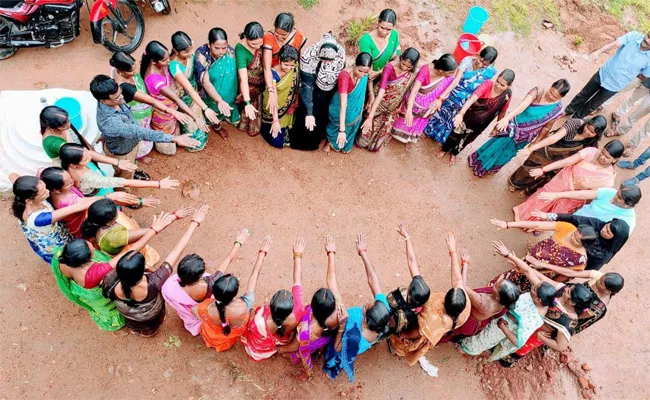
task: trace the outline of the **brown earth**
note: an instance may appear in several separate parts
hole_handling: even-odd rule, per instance
[[[650,390],[646,369],[650,362],[648,301],[640,295],[650,275],[646,267],[648,233],[642,228],[649,217],[644,200],[639,208],[639,228],[606,270],[616,270],[626,277],[626,289],[614,299],[606,318],[571,342],[577,364],[588,363],[589,375],[578,375],[554,353],[533,355],[509,371],[459,355],[453,347],[445,344],[429,354],[430,361],[441,369],[437,380],[387,354],[384,343],[358,359],[356,382],[350,385],[343,376],[332,382],[318,372],[310,382],[299,381],[300,372],[281,356],[258,364],[248,360],[240,345],[221,355],[203,347],[201,339],[189,336],[172,309],[157,337],[146,340],[123,332],[112,334],[99,331],[86,312],[62,297],[47,267],[31,251],[11,214],[0,214],[0,229],[5,232],[0,273],[0,398],[171,398],[210,399],[341,397],[378,399],[443,398],[577,398],[583,390],[577,377],[592,381],[598,398],[644,398]],[[277,289],[291,286],[291,245],[296,235],[305,235],[308,241],[303,279],[307,294],[325,284],[325,256],[322,243],[327,232],[335,235],[338,245],[339,283],[347,304],[360,304],[370,299],[361,263],[354,251],[353,237],[359,230],[369,234],[369,249],[385,291],[408,282],[403,244],[394,230],[398,220],[407,222],[425,277],[434,291],[445,291],[449,284],[449,264],[443,237],[449,229],[456,229],[460,245],[468,248],[472,256],[471,285],[480,286],[509,266],[491,252],[490,240],[502,239],[520,254],[532,238],[520,232],[496,233],[488,221],[490,217],[511,218],[511,208],[520,201],[496,179],[475,179],[461,161],[454,169],[432,157],[437,148],[428,139],[408,149],[394,141],[376,155],[356,149],[350,155],[277,151],[261,141],[233,131],[227,142],[213,134],[205,151],[191,154],[182,151],[173,159],[158,155],[146,169],[153,177],[168,176],[197,182],[201,193],[198,200],[183,199],[180,190],[156,192],[163,202],[159,209],[172,210],[184,204],[198,206],[206,201],[212,208],[208,219],[196,233],[187,251],[201,254],[212,268],[225,254],[239,228],[247,227],[253,235],[229,270],[242,278],[249,274],[259,241],[268,233],[275,239],[259,281],[257,303],[267,300]],[[327,0],[309,12],[292,6],[298,25],[312,41],[325,31],[338,29],[343,19],[363,17],[388,5],[397,10],[404,44],[420,44],[430,53],[452,51],[465,14],[443,15],[435,5],[396,1]],[[516,70],[515,103],[534,85],[546,85],[563,76],[572,81],[572,96],[597,68],[572,49],[572,37],[544,30],[523,41],[508,33],[493,36],[494,44],[501,52],[496,67]],[[107,72],[109,52],[92,43],[85,21],[82,37],[59,49],[23,50],[2,64],[1,89],[29,89],[47,86],[86,89],[93,75]],[[288,6],[276,0],[254,5],[238,0],[227,2],[175,2],[173,15],[165,17],[146,12],[147,40],[159,39],[166,43],[173,32],[183,28],[199,45],[211,26],[223,26],[234,40],[246,22],[256,19],[270,28],[274,15]],[[187,222],[180,222],[151,243],[164,255],[179,237]],[[425,16],[436,35],[430,48],[415,34]],[[609,40],[582,34],[589,51]],[[131,213],[142,224],[149,223],[153,210]],[[162,345],[174,334],[183,343],[177,348]],[[570,56],[573,69],[556,62]],[[619,182],[631,174],[621,172]]]

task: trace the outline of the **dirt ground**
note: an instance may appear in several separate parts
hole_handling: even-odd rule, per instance
[[[237,230],[247,227],[252,235],[229,270],[243,279],[248,276],[261,238],[270,233],[274,242],[260,277],[256,304],[269,300],[274,291],[291,286],[291,245],[296,235],[307,236],[303,282],[308,294],[325,284],[324,235],[331,233],[336,237],[339,285],[347,305],[361,304],[372,299],[353,242],[358,230],[368,233],[369,251],[386,292],[409,281],[403,244],[395,230],[397,220],[407,222],[424,275],[433,291],[446,291],[449,286],[449,262],[443,236],[455,228],[460,244],[472,254],[470,285],[481,286],[508,266],[491,251],[490,240],[502,239],[520,255],[533,237],[520,232],[496,233],[488,218],[511,218],[511,208],[520,201],[497,179],[475,179],[462,161],[452,168],[434,157],[436,146],[427,139],[409,149],[394,141],[376,155],[357,149],[348,155],[273,150],[261,140],[233,131],[227,141],[212,135],[205,151],[191,154],[184,151],[171,158],[157,155],[147,170],[154,178],[170,175],[183,181],[191,179],[200,184],[201,198],[192,202],[181,197],[181,190],[156,192],[163,202],[159,209],[171,210],[186,204],[197,206],[205,202],[212,205],[208,220],[198,229],[187,251],[201,254],[211,268],[227,253]],[[0,230],[6,233],[0,263],[0,398],[168,398],[178,399],[311,398],[331,396],[378,399],[442,398],[578,398],[580,388],[567,368],[559,368],[558,354],[537,357],[506,373],[462,356],[450,345],[441,345],[428,355],[431,362],[440,368],[438,379],[389,355],[383,343],[358,359],[356,381],[350,385],[343,375],[333,382],[319,372],[309,383],[297,380],[299,371],[279,356],[260,364],[250,361],[240,345],[219,355],[188,334],[172,309],[157,336],[146,340],[124,332],[113,334],[99,331],[86,312],[62,297],[47,266],[31,252],[14,218],[7,212],[0,213]],[[645,199],[638,208],[639,226],[624,249],[606,269],[624,274],[627,287],[613,299],[607,317],[572,341],[573,356],[589,367],[597,398],[646,398],[650,390],[647,371],[650,361],[648,301],[642,297],[642,283],[650,280],[650,273],[644,268],[650,234],[642,228],[650,217]],[[390,0],[383,2],[327,0],[309,12],[293,5],[298,25],[312,41],[323,32],[337,29],[346,18],[363,16],[387,6],[397,9],[399,30],[406,32],[404,42],[417,42],[431,52],[451,52],[464,17],[443,16],[435,6]],[[46,86],[86,90],[93,75],[108,72],[108,51],[92,44],[84,12],[82,37],[58,49],[23,50],[1,64],[0,89],[32,89]],[[571,45],[556,32],[543,31],[524,41],[506,33],[493,36],[493,44],[501,51],[496,67],[515,69],[514,98],[518,102],[533,85],[546,85],[563,76],[573,83],[572,97],[598,67],[570,49]],[[246,22],[257,19],[269,28],[276,13],[288,9],[285,3],[276,0],[250,6],[248,2],[237,0],[227,2],[175,2],[172,16],[146,15],[146,40],[159,39],[164,42],[178,29],[186,30],[199,46],[212,26],[221,26],[229,32],[232,44]],[[164,256],[182,234],[187,222],[179,222],[150,243]],[[150,222],[153,210],[131,213],[142,225]],[[176,349],[162,345],[173,334],[183,343]],[[419,22],[422,17],[431,17],[426,27]],[[627,179],[631,173],[622,172],[617,181]],[[8,210],[11,203],[3,201],[2,208]],[[570,62],[556,63],[564,55]]]

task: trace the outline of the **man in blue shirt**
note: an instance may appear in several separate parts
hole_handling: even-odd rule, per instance
[[[616,40],[602,47],[591,55],[592,60],[596,59],[601,53],[616,49],[616,53],[599,69],[565,109],[565,113],[576,118],[585,118],[610,98],[623,89],[639,75],[641,80],[645,80],[650,74],[650,31],[647,35],[637,32],[629,32]]]

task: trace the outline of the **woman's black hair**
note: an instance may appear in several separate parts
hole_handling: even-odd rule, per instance
[[[429,299],[430,295],[430,289],[424,280],[419,274],[413,277],[411,282],[408,288],[409,306],[412,308],[416,308],[421,306],[425,304]]]
[[[336,310],[336,302],[332,291],[327,288],[321,288],[314,293],[311,302],[311,307],[313,315],[320,327],[324,329],[327,328],[326,323],[327,318]]]
[[[396,24],[397,16],[395,11],[391,9],[385,9],[380,12],[380,13],[378,17],[378,21],[381,22],[386,22],[390,23],[394,25]]]
[[[187,49],[192,46],[192,41],[188,34],[182,31],[176,31],[171,37],[172,50],[171,54],[172,56],[179,52]]]
[[[498,293],[499,295],[499,303],[505,307],[509,308],[514,305],[520,296],[521,292],[520,288],[511,281],[506,279],[502,281],[501,286]]]
[[[261,24],[255,21],[246,24],[243,32],[239,34],[240,39],[254,40],[263,38],[264,34],[264,30]]]
[[[465,292],[460,288],[451,288],[446,294],[444,300],[444,305],[445,313],[453,319],[452,331],[456,328],[457,320],[460,315],[464,310],[467,304],[467,298]]]
[[[577,315],[581,315],[590,305],[593,299],[592,292],[583,285],[573,285],[571,292],[571,300],[574,304],[575,311]]]
[[[580,224],[577,228],[581,235],[581,240],[582,244],[585,248],[593,245],[597,245],[599,240],[600,235],[592,225],[586,224]]]
[[[113,200],[106,198],[95,202],[88,208],[87,217],[83,222],[81,226],[81,229],[83,237],[90,239],[94,238],[99,229],[106,226],[117,218],[118,209]]]
[[[416,68],[420,58],[420,54],[418,50],[412,47],[408,47],[400,56],[400,60],[406,60],[411,61],[411,62],[413,66],[413,70]]]
[[[609,155],[616,159],[622,157],[625,150],[625,146],[618,140],[613,140],[611,141],[605,145],[603,149],[606,150]]]
[[[40,181],[36,176],[20,176],[13,184],[13,191],[14,197],[12,205],[12,211],[15,217],[22,221],[26,206],[26,201],[34,198],[38,192],[38,184]]]
[[[281,29],[287,32],[291,32],[294,27],[294,17],[292,13],[282,12],[276,16],[274,23],[274,27],[277,29]]]
[[[369,329],[374,332],[381,334],[385,331],[388,325],[391,316],[391,312],[389,308],[382,301],[376,300],[373,305],[369,307],[366,311],[365,318]]]
[[[294,303],[292,293],[286,290],[277,291],[272,298],[270,303],[271,315],[273,321],[277,327],[277,336],[284,336],[285,333],[283,325],[285,320],[293,311]]]
[[[119,51],[113,54],[108,63],[117,70],[120,71],[128,72],[132,71],[135,65],[135,59],[130,55],[124,52]]]
[[[278,57],[280,62],[296,61],[297,63],[299,56],[298,52],[293,46],[287,45],[285,45],[280,49]]]
[[[205,272],[205,263],[203,259],[196,254],[191,254],[184,256],[178,264],[177,273],[180,280],[179,285],[183,287],[190,285],[198,281],[202,277]]]
[[[498,55],[498,51],[494,47],[490,46],[486,46],[479,54],[480,57],[492,64],[496,61]]]
[[[364,52],[360,52],[356,57],[355,62],[355,66],[360,67],[358,66],[369,67],[372,65],[372,57],[370,53]]]
[[[458,64],[455,58],[450,54],[443,54],[440,58],[433,60],[432,64],[436,70],[440,70],[446,72],[454,71],[458,68]]]
[[[228,38],[227,34],[225,30],[219,27],[215,27],[210,30],[208,36],[208,40],[209,44],[212,44],[218,41],[223,40],[227,42]]]
[[[106,100],[110,99],[110,96],[118,92],[119,87],[116,81],[110,77],[106,75],[101,74],[95,76],[92,80],[89,86],[89,90],[95,99],[99,101],[102,100]]]
[[[125,298],[130,299],[131,293],[131,288],[141,281],[144,275],[145,269],[145,259],[142,253],[130,250],[121,257],[116,266],[116,272],[122,287]]]
[[[595,132],[596,132],[598,140],[601,138],[607,127],[607,120],[604,116],[600,115],[597,115],[587,120],[585,125],[589,125],[593,127]]]
[[[629,237],[630,233],[630,229],[628,224],[623,220],[615,218],[609,223],[613,238],[608,242],[611,244],[610,249],[612,253],[612,257],[621,250],[621,249],[627,241]]]
[[[563,97],[569,92],[571,87],[569,81],[565,79],[559,79],[553,83],[551,87],[556,89],[561,97]]]
[[[165,56],[169,54],[168,50],[163,44],[155,40],[148,43],[142,56],[140,68],[140,75],[144,78],[149,67],[152,61],[155,62],[163,60]]]
[[[83,239],[75,239],[68,243],[63,247],[61,255],[59,259],[60,262],[72,268],[77,268],[85,264],[90,261],[92,257],[92,253],[87,242]]]
[[[605,288],[610,292],[610,296],[616,295],[624,286],[624,278],[620,274],[613,272],[609,272],[604,275],[604,280]]]
[[[48,167],[43,170],[40,175],[40,179],[45,183],[46,188],[50,191],[56,190],[60,190],[64,185],[63,175],[64,171],[61,167]]]
[[[60,147],[59,154],[61,162],[61,166],[64,170],[68,170],[71,165],[78,165],[82,161],[84,153],[84,148],[80,145],[73,143],[67,143]]]
[[[45,106],[40,113],[39,117],[41,136],[45,133],[46,129],[58,129],[66,125],[69,121],[69,115],[67,111],[57,106]]]
[[[231,303],[233,299],[237,296],[239,288],[239,280],[234,276],[230,274],[225,274],[217,279],[212,286],[212,291],[215,301],[215,305],[217,308],[221,322],[222,328],[224,335],[230,335],[231,329],[226,317],[226,306]]]
[[[509,85],[510,85],[514,82],[515,78],[515,72],[510,69],[504,69],[499,75],[498,77],[502,79]]]
[[[642,193],[640,189],[637,185],[628,185],[622,184],[620,188],[620,195],[625,204],[630,207],[634,207],[640,201],[642,197]]]
[[[543,306],[548,307],[553,306],[555,300],[557,296],[557,291],[554,286],[546,282],[542,282],[536,289],[536,294],[540,301]]]

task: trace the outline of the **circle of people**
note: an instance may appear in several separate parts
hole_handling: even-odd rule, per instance
[[[389,351],[430,370],[425,354],[439,343],[455,342],[466,355],[488,354],[507,368],[534,349],[544,345],[562,352],[574,336],[604,317],[611,298],[623,288],[624,278],[616,272],[598,272],[623,246],[635,226],[639,176],[614,189],[616,161],[641,141],[637,137],[626,147],[614,139],[599,150],[598,143],[608,127],[605,116],[588,117],[617,92],[634,91],[613,117],[611,136],[628,133],[636,114],[617,126],[632,108],[650,107],[648,94],[639,106],[650,67],[650,36],[631,31],[593,54],[618,49],[563,112],[561,100],[571,89],[568,80],[560,79],[547,88],[533,87],[517,107],[509,107],[515,72],[507,69],[496,75],[497,50],[489,46],[459,62],[450,54],[420,65],[420,53],[412,47],[401,51],[394,10],[381,11],[376,28],[359,39],[360,52],[352,66],[346,66],[345,48],[329,33],[303,51],[306,41],[288,12],[277,15],[273,31],[265,32],[259,22],[248,23],[233,50],[223,29],[215,28],[209,31],[208,43],[194,49],[192,39],[181,31],[171,36],[172,50],[156,40],[148,43],[139,64],[132,56],[116,52],[110,59],[112,77],[98,74],[89,85],[98,102],[97,117],[105,155],[95,151],[71,124],[67,112],[57,106],[45,106],[40,115],[43,148],[56,166],[39,171],[39,176],[13,176],[13,212],[33,250],[51,266],[59,288],[68,299],[86,310],[103,331],[129,330],[143,336],[154,336],[163,322],[167,305],[176,311],[190,335],[201,335],[206,345],[222,353],[239,341],[255,362],[285,352],[311,376],[313,352],[325,351],[323,370],[334,379],[343,369],[352,381],[356,357],[387,338]],[[489,140],[468,157],[476,177],[496,172],[518,154],[527,160],[509,179],[510,188],[529,198],[514,209],[514,221],[490,220],[498,228],[553,233],[520,257],[498,240],[492,245],[513,267],[476,290],[468,286],[469,254],[458,250],[454,232],[446,238],[451,264],[451,289],[444,293],[432,293],[421,275],[410,235],[402,222],[397,226],[404,243],[412,282],[384,295],[362,233],[355,240],[374,300],[362,306],[345,308],[336,280],[336,241],[328,235],[324,245],[327,258],[326,286],[317,290],[306,306],[300,275],[306,239],[299,237],[293,247],[293,287],[276,292],[268,303],[254,308],[256,283],[272,240],[264,238],[242,295],[239,278],[225,271],[249,237],[246,228],[238,233],[228,255],[213,273],[207,273],[204,260],[196,253],[180,258],[191,237],[207,216],[208,206],[157,214],[145,229],[123,212],[123,207],[136,209],[161,203],[154,197],[135,197],[130,188],[174,189],[180,182],[170,179],[153,180],[135,164],[154,149],[171,156],[179,145],[192,152],[204,149],[210,129],[226,138],[223,121],[278,148],[350,152],[353,144],[375,152],[392,138],[407,143],[417,141],[423,133],[442,144],[439,159],[449,153],[453,164],[459,152],[497,120]],[[164,261],[148,242],[175,221],[191,217],[188,228]],[[96,163],[113,164],[117,176],[107,177]],[[571,116],[561,128],[551,131],[552,124],[565,114]],[[640,167],[644,160],[627,164],[624,168]],[[567,282],[575,278],[587,279],[584,283]]]

